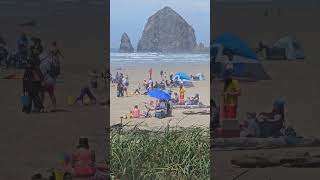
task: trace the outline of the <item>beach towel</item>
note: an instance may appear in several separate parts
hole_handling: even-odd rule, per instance
[[[206,108],[210,108],[210,106],[208,105],[198,104],[200,105],[174,105],[174,108],[177,109],[191,109]]]

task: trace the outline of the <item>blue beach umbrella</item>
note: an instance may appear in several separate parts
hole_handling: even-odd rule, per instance
[[[186,72],[179,71],[181,72],[175,73],[177,74],[175,75],[180,77],[180,79],[191,80],[191,79],[188,74],[184,73]]]
[[[226,54],[230,53],[234,55],[237,55],[252,59],[257,59],[257,56],[254,50],[251,49],[248,44],[238,37],[234,35],[230,34],[225,34],[218,36],[214,41],[214,43],[223,45],[224,47],[224,53]]]
[[[148,93],[149,96],[160,100],[170,100],[171,97],[170,94],[167,93],[167,92],[157,89],[153,90],[150,90]]]

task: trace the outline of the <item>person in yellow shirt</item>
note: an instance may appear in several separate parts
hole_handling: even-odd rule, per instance
[[[179,88],[179,104],[184,104],[185,96],[185,92],[186,92],[185,88],[181,85]]]
[[[238,98],[241,94],[241,89],[238,80],[232,78],[232,76],[231,75],[226,77],[224,87],[223,93],[222,95],[224,100],[223,103],[223,117],[226,118],[236,118],[238,102]]]

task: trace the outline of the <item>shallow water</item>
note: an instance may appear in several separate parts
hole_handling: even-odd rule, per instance
[[[205,64],[209,63],[209,54],[185,54],[187,53],[181,54],[173,54],[151,53],[117,53],[113,52],[110,54],[111,64],[112,65],[120,65],[141,64],[178,64],[185,63],[190,64],[194,63],[201,64]]]

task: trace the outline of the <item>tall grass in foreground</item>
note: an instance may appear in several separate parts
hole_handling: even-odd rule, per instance
[[[168,127],[164,129],[155,132],[151,131],[142,130],[136,127],[128,130],[113,130],[111,133],[112,158],[111,163],[112,176],[123,177],[119,179],[201,179],[209,179],[209,130],[200,128],[193,127],[181,129]]]

